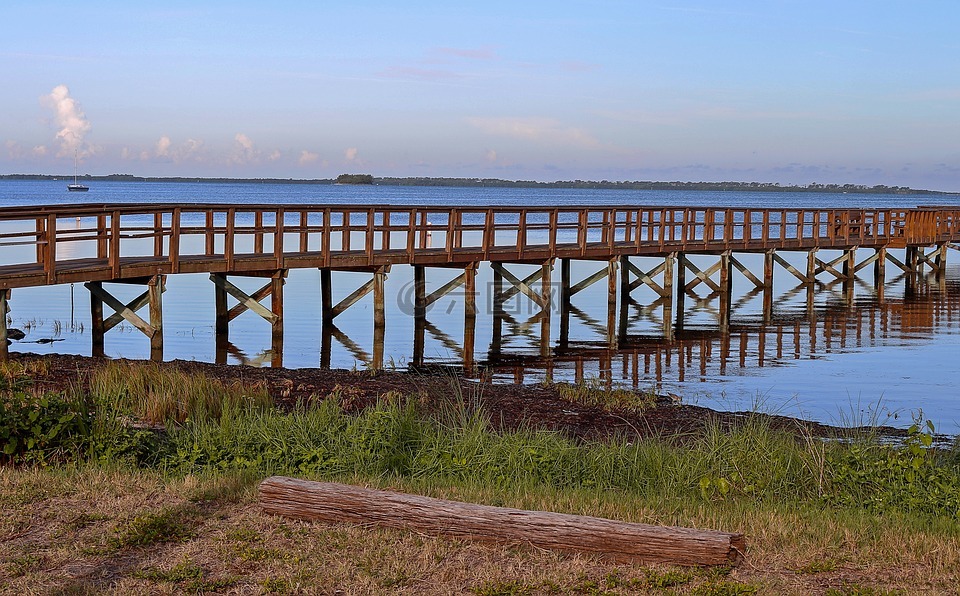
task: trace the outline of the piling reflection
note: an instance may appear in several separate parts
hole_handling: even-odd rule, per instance
[[[750,290],[729,307],[724,307],[721,294],[715,291],[703,297],[685,291],[686,307],[678,308],[674,325],[665,325],[671,318],[671,300],[664,298],[647,305],[631,300],[623,307],[616,346],[600,338],[574,341],[562,334],[547,356],[530,350],[511,350],[511,341],[522,335],[530,335],[523,326],[508,335],[496,335],[480,367],[495,378],[517,381],[551,379],[559,375],[578,382],[595,377],[606,383],[648,389],[678,383],[742,374],[745,369],[789,365],[790,361],[805,360],[876,345],[903,345],[960,327],[960,285],[941,276],[924,278],[905,275],[877,286],[859,282],[832,282],[797,286],[773,298],[770,291]],[[573,307],[568,313],[601,338],[607,331],[603,323]],[[885,296],[888,289],[899,284],[904,288],[902,298],[888,300]],[[750,302],[762,299],[759,311],[749,309]],[[855,285],[869,291],[856,296]],[[730,313],[749,312],[730,318]]]
[[[530,290],[533,313],[504,308],[506,294],[494,278],[492,313],[482,320],[492,323],[489,346],[482,356],[475,353],[477,314],[474,307],[465,308],[462,332],[431,322],[426,311],[416,311],[410,368],[454,367],[470,377],[488,376],[516,382],[550,380],[557,377],[578,382],[588,379],[640,389],[747,374],[749,369],[790,365],[791,361],[810,360],[865,347],[904,345],[960,328],[960,282],[945,277],[904,274],[875,285],[859,278],[802,284],[775,293],[771,287],[752,288],[735,296],[717,291],[697,295],[695,289],[646,301],[629,296],[604,316],[562,300],[557,312],[550,311],[549,289]],[[335,342],[347,350],[361,365],[376,369],[384,367],[384,326],[375,326],[372,345],[366,349],[333,324],[325,324],[322,332],[320,366],[330,367]],[[428,358],[424,350],[428,338],[440,345],[447,356]],[[550,335],[550,316],[559,317],[559,335]],[[279,353],[273,352],[273,366],[279,365]]]

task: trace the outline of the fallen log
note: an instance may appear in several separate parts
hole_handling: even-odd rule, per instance
[[[442,535],[493,542],[529,544],[537,547],[564,551],[601,553],[616,560],[647,563],[658,562],[690,566],[735,565],[741,561],[746,546],[743,534],[675,527],[665,527],[584,516],[487,506],[359,487],[337,483],[311,481],[276,476],[265,479],[259,486],[261,506],[268,513],[302,520],[367,524],[411,530],[425,534]]]

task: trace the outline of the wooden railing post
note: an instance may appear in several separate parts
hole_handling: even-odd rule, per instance
[[[163,256],[163,240],[164,234],[162,218],[163,216],[162,212],[157,211],[154,215],[154,257],[159,258]]]
[[[214,217],[214,209],[207,209],[205,216],[206,229],[205,234],[205,256],[213,256],[215,251],[215,240]]]
[[[487,209],[484,220],[483,240],[482,241],[485,260],[489,258],[490,251],[495,243],[495,213],[493,209]]]
[[[180,269],[180,239],[181,217],[181,207],[175,207],[172,212],[171,219],[171,230],[169,252],[169,256],[171,264],[171,273],[179,273]]]
[[[109,248],[109,257],[108,261],[112,271],[112,275],[115,280],[120,277],[121,265],[120,261],[121,253],[121,216],[119,210],[114,210],[111,214],[111,228]]]
[[[445,241],[445,250],[449,260],[452,258],[456,233],[455,223],[457,218],[458,209],[454,209],[447,213],[447,229]]]
[[[258,209],[254,213],[254,252],[262,255],[264,247],[264,242],[263,211]]]
[[[304,253],[308,252],[308,224],[309,226],[308,218],[309,212],[303,209],[300,213],[299,225],[300,229],[299,236],[299,252]]]
[[[227,264],[227,271],[231,273],[234,269],[234,252],[235,230],[235,223],[236,209],[230,206],[226,213],[226,223],[224,241],[224,257]]]
[[[46,237],[45,256],[44,258],[48,284],[54,284],[56,279],[56,264],[57,218],[55,214],[51,214],[47,216],[46,227]]]
[[[275,265],[278,270],[284,268],[284,241],[285,219],[285,209],[281,207],[276,210],[276,215],[274,235],[274,253]],[[281,286],[282,288],[282,279]]]
[[[108,242],[106,224],[106,215],[102,214],[97,216],[97,259],[104,259],[108,258]]]
[[[375,222],[375,209],[371,208],[367,208],[367,213],[365,231],[365,252],[368,264],[372,264],[374,259]]]
[[[331,208],[327,207],[323,210],[322,218],[323,216],[322,229],[321,249],[323,255],[324,267],[329,267],[331,259],[331,221],[332,215]]]

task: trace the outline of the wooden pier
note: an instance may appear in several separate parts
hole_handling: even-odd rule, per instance
[[[429,306],[455,289],[464,295],[463,360],[472,366],[476,314],[476,269],[487,262],[493,270],[494,336],[510,318],[501,305],[516,295],[526,296],[539,310],[531,320],[512,324],[539,327],[542,356],[549,355],[553,308],[559,308],[562,338],[577,294],[592,284],[607,281],[607,310],[603,327],[609,347],[625,335],[632,292],[641,286],[654,290],[663,306],[662,328],[666,338],[683,326],[686,303],[700,286],[719,299],[720,330],[729,330],[733,276],[739,273],[768,300],[777,268],[803,285],[816,284],[820,275],[851,287],[858,273],[870,265],[881,287],[888,262],[907,274],[908,282],[928,270],[937,276],[944,270],[947,251],[960,241],[960,207],[924,207],[912,209],[783,209],[617,206],[540,208],[353,205],[171,205],[107,204],[2,208],[0,216],[0,312],[7,312],[10,293],[18,288],[81,282],[90,290],[93,354],[102,354],[106,333],[125,320],[149,338],[152,358],[163,358],[163,297],[166,276],[189,273],[209,274],[215,292],[217,348],[228,345],[229,322],[250,310],[270,324],[275,365],[281,363],[283,339],[283,285],[289,270],[307,268],[320,270],[319,315],[327,329],[336,329],[336,318],[364,296],[373,293],[375,342],[371,366],[383,365],[382,339],[385,326],[384,283],[393,265],[414,267],[414,346],[421,346],[430,327],[426,317]],[[334,271],[365,272],[371,279],[335,305],[332,299]],[[139,284],[144,292],[127,304],[114,297],[107,284]],[[441,268],[454,270],[454,277],[430,294],[426,292],[427,271]],[[572,279],[570,261],[596,261],[596,273],[580,281]],[[264,285],[250,295],[229,280],[240,277],[262,278]],[[763,254],[763,270],[751,271],[738,254]],[[789,251],[806,253],[804,268],[792,265],[783,255]],[[0,324],[0,358],[7,358],[5,316]],[[648,270],[639,267],[637,257],[654,257],[659,264]],[[709,254],[714,264],[699,267],[691,257]],[[554,297],[554,267],[560,260],[559,295]],[[528,276],[516,272],[519,265],[536,266]],[[839,256],[822,259],[820,251],[839,251]],[[904,249],[902,260],[887,252],[891,249]],[[104,304],[114,312],[104,317]]]

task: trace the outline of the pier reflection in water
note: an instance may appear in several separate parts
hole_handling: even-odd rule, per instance
[[[660,389],[691,381],[709,381],[732,375],[752,374],[751,369],[776,366],[862,348],[902,346],[940,334],[957,332],[960,291],[953,277],[900,275],[877,285],[859,278],[797,285],[775,294],[773,289],[752,288],[735,295],[724,306],[720,292],[684,292],[682,301],[655,295],[644,299],[633,296],[599,317],[595,296],[583,306],[554,299],[555,313],[545,309],[534,299],[523,295],[515,288],[505,292],[492,283],[491,294],[502,293],[499,300],[489,297],[490,342],[484,353],[476,354],[477,317],[465,317],[464,323],[450,313],[461,308],[455,297],[439,313],[440,322],[431,322],[432,310],[415,317],[413,351],[409,361],[412,367],[450,366],[461,368],[468,374],[523,381],[600,379],[603,383]],[[338,361],[333,352],[344,349],[363,366],[383,367],[382,336],[366,347],[336,325],[324,325],[320,361],[322,367]],[[560,332],[551,332],[551,319]]]

